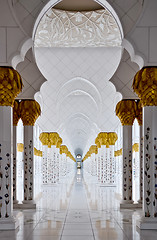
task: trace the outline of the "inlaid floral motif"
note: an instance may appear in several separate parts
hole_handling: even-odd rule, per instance
[[[155,137],[154,140],[154,155],[153,153],[154,157],[154,199],[153,203],[154,207],[154,217],[157,217],[157,137]]]
[[[147,127],[145,137],[145,166],[144,172],[145,178],[146,190],[145,195],[146,193],[145,200],[146,209],[145,212],[145,217],[150,217],[150,212],[151,196],[151,182],[150,177],[151,179],[150,170],[150,157],[151,159],[150,152],[150,129],[151,128]]]
[[[9,185],[10,187],[9,183],[10,179],[10,173],[9,175],[10,171],[10,155],[8,152],[6,155],[6,161],[5,172],[4,176],[5,174],[5,192],[4,196],[5,202],[6,207],[5,218],[8,218],[9,216],[8,210],[8,206],[10,202],[10,198]]]
[[[2,216],[2,211],[1,213],[2,207],[2,203],[3,199],[2,192],[2,181],[3,177],[2,168],[2,159],[3,161],[2,156],[2,148],[1,150],[2,145],[0,143],[0,219]]]

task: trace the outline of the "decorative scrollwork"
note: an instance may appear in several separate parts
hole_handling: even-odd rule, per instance
[[[120,46],[122,41],[120,31],[118,26],[114,18],[111,14],[107,9],[101,9],[103,10],[76,12],[66,11],[55,9],[50,9],[43,17],[41,20],[36,33],[35,42],[35,47],[107,47]]]

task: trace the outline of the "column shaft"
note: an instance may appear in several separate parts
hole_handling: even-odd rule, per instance
[[[13,217],[13,194],[12,190],[13,182],[13,151],[12,146],[13,142],[12,127],[12,108],[9,106],[0,106],[0,230],[16,229],[18,226],[18,222],[15,221]]]
[[[130,125],[124,125],[123,128],[123,181],[122,198],[123,200],[121,205],[119,206],[123,207],[123,204],[131,204],[133,203],[132,196],[132,126]]]
[[[34,201],[34,147],[33,132],[33,128],[35,127],[28,125],[30,126],[24,126],[24,199],[23,203],[25,204],[29,204],[28,207],[36,208],[36,205]]]

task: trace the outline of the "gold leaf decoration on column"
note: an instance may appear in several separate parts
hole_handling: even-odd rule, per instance
[[[21,118],[23,122],[23,125],[26,126],[34,126],[35,123],[37,119],[40,115],[41,114],[41,110],[40,106],[38,102],[34,100],[22,100],[20,103]]]
[[[136,118],[138,122],[139,125],[142,126],[142,119],[143,115],[142,114],[142,102],[139,100],[137,100],[136,105]]]
[[[45,132],[42,132],[39,137],[40,141],[41,141],[42,145],[47,145],[48,147],[49,143],[49,133]]]
[[[116,108],[116,114],[119,118],[123,126],[124,125],[133,125],[134,120],[136,116],[136,105],[135,100],[126,100],[124,99],[117,103]]]
[[[146,66],[148,67],[144,67],[139,71],[137,72],[134,78],[133,85],[132,84],[134,92],[136,93],[141,100],[143,106],[157,106],[157,67],[153,66]]]
[[[93,154],[98,154],[98,147],[95,145],[91,145],[90,149],[89,150],[91,154],[95,153]]]
[[[100,140],[100,144],[102,145],[106,145],[106,148],[109,148],[108,133],[106,132],[100,132],[98,135],[98,136]]]
[[[95,144],[97,145],[97,148],[101,148],[101,145],[99,137],[98,136],[95,140]]]
[[[121,149],[114,152],[114,156],[117,157],[118,156],[122,156],[122,147]]]
[[[0,67],[0,106],[12,106],[13,108],[14,101],[17,96],[22,90],[22,86],[23,86],[21,77],[19,73],[11,67]]]
[[[13,126],[17,126],[19,120],[21,116],[20,109],[20,104],[18,100],[16,100],[14,101],[13,112]]]
[[[64,154],[63,153],[67,154],[68,150],[67,146],[65,145],[61,145],[60,148],[60,154]]]
[[[117,134],[114,132],[108,132],[108,139],[109,145],[115,145],[116,142],[118,138]]]
[[[51,145],[57,145],[58,137],[59,139],[59,134],[56,132],[50,132],[49,134],[49,138]]]
[[[58,137],[56,145],[56,148],[60,148],[60,147],[62,143],[62,138],[60,137]]]
[[[17,143],[17,151],[19,152],[23,152],[24,150],[24,144],[22,143]]]
[[[132,147],[132,150],[136,152],[139,152],[139,144],[138,143],[134,143]]]

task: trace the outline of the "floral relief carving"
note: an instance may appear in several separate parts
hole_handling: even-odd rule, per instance
[[[154,207],[154,217],[157,217],[157,137],[155,137],[154,140],[154,199],[153,203]]]
[[[0,143],[0,219],[2,216],[2,211],[1,213],[2,205],[3,198],[2,195],[2,181],[3,177],[2,168],[2,159],[3,161],[2,157],[1,153],[2,155],[2,150],[1,149],[2,145]]]
[[[109,11],[105,9],[93,11],[83,12],[76,12],[66,11],[55,9],[50,9],[43,17],[41,20],[36,33],[35,42],[35,47],[109,47],[120,46],[122,41],[120,31],[118,26],[115,20]]]
[[[151,159],[150,152],[150,129],[151,128],[147,127],[145,137],[146,146],[145,147],[145,167],[144,171],[146,184],[146,191],[145,202],[146,208],[145,213],[145,217],[149,217],[151,216],[150,212],[151,196],[151,182],[150,177],[151,179],[150,170],[150,157]]]

